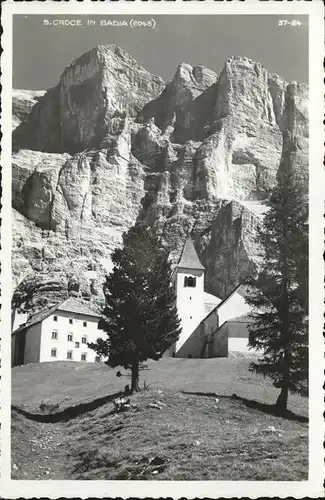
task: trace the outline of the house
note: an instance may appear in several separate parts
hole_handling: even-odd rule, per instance
[[[30,363],[35,363],[47,361],[71,360],[89,362],[98,362],[102,359],[87,346],[87,342],[96,342],[98,338],[106,338],[106,334],[102,330],[98,329],[99,315],[92,311],[86,303],[74,297],[70,297],[49,309],[44,310],[34,315],[12,332],[12,366]]]
[[[174,284],[176,292],[176,303],[179,317],[181,321],[182,330],[178,341],[164,354],[167,356],[200,358],[228,356],[231,352],[249,353],[255,352],[248,349],[248,326],[251,321],[249,317],[250,307],[246,302],[245,297],[247,293],[247,285],[241,283],[223,300],[204,291],[204,275],[205,269],[200,261],[191,238],[187,238],[174,276]]]

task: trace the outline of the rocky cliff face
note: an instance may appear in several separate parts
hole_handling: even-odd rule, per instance
[[[13,140],[15,148],[26,148],[49,152],[76,152],[89,148],[100,148],[101,141],[114,129],[112,118],[128,114],[134,118],[145,104],[159,95],[165,86],[161,78],[150,74],[142,67],[128,54],[117,46],[100,46],[83,55],[67,67],[61,76],[58,85],[48,91],[34,108],[27,122],[14,131]]]
[[[16,286],[25,278],[34,277],[48,289],[49,275],[54,284],[56,273],[64,291],[77,290],[86,297],[97,300],[101,298],[101,282],[110,265],[109,256],[113,248],[121,243],[121,234],[139,218],[154,224],[162,234],[175,262],[185,237],[190,229],[206,269],[206,290],[223,298],[241,278],[257,271],[259,250],[255,241],[256,230],[263,213],[263,204],[275,182],[283,150],[295,148],[295,170],[306,182],[308,174],[308,86],[294,82],[289,84],[277,75],[270,74],[260,64],[245,58],[234,57],[227,60],[219,76],[207,68],[180,64],[172,82],[166,85],[160,78],[150,74],[129,55],[116,46],[98,47],[67,66],[55,88],[33,98],[37,101],[30,111],[33,94],[19,92],[19,99],[13,102],[15,113],[21,123],[14,129],[13,181],[14,233],[13,267]]]
[[[34,106],[44,95],[45,91],[19,90],[13,89],[12,94],[12,126],[13,130],[18,127],[21,123],[27,119],[31,111]]]

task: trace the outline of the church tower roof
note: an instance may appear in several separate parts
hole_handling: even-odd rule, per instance
[[[203,265],[201,263],[198,256],[194,246],[194,244],[191,238],[192,237],[188,237],[184,245],[179,262],[177,267],[180,268],[179,267],[191,269],[203,270],[205,269]]]

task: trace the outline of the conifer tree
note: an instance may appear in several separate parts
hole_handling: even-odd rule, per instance
[[[265,216],[264,222],[259,233],[259,239],[264,252],[262,267],[257,280],[252,283],[247,301],[253,308],[252,323],[249,327],[249,345],[262,352],[262,358],[251,364],[251,370],[271,378],[275,387],[282,389],[275,404],[277,409],[281,413],[287,412],[288,393],[293,392],[308,395],[308,329],[307,325],[308,309],[308,203],[305,185],[297,179],[292,167],[294,152],[284,151],[282,157],[277,182],[269,200],[269,209]]]
[[[176,308],[175,295],[171,282],[172,274],[167,252],[161,245],[157,236],[151,227],[143,223],[139,222],[123,235],[123,248],[116,248],[112,255],[113,270],[107,277],[103,288],[106,301],[99,327],[107,332],[107,339],[89,345],[97,354],[108,357],[107,364],[113,367],[122,366],[126,369],[131,369],[131,391],[137,391],[139,387],[139,368],[143,362],[149,359],[159,360],[163,354],[178,338],[181,330]]]

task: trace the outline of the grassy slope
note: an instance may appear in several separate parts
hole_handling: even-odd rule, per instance
[[[152,391],[135,395],[131,401],[138,406],[133,412],[122,414],[113,414],[102,408],[77,420],[69,421],[69,436],[75,436],[69,462],[72,475],[79,479],[109,479],[214,480],[291,480],[306,479],[307,464],[306,447],[306,424],[288,421],[247,408],[240,401],[221,397],[217,404],[214,397],[186,395],[167,391],[162,394]],[[149,403],[158,400],[165,404],[161,410],[149,407]]]
[[[87,402],[123,390],[125,385],[130,383],[125,371],[121,369],[123,376],[119,378],[115,376],[119,369],[112,369],[103,364],[74,362],[67,361],[26,365],[12,369],[12,404],[22,406],[27,410],[36,412],[41,402],[60,403],[60,409],[82,402]],[[230,396],[235,393],[239,396],[270,404],[274,404],[279,391],[273,387],[268,379],[264,379],[248,371],[249,360],[242,358],[186,359],[165,358],[157,362],[148,362],[149,370],[140,373],[140,383],[146,382],[156,389],[167,389],[177,391],[202,392],[212,392],[225,396]],[[304,415],[308,414],[308,400],[292,395],[289,400],[289,408],[293,411]]]
[[[192,479],[239,480],[299,480],[307,478],[308,454],[307,423],[283,419],[247,406],[240,400],[229,397],[234,393],[242,397],[267,403],[274,403],[277,394],[268,381],[247,372],[248,361],[244,359],[223,359],[201,360],[165,359],[150,365],[151,370],[143,373],[141,378],[152,384],[150,390],[134,395],[131,399],[137,408],[125,413],[114,414],[112,402],[67,421],[51,424],[37,423],[13,412],[12,435],[12,457],[16,466],[13,476],[18,479],[158,479],[188,480]],[[26,405],[23,409],[40,413],[39,405],[42,400],[53,403],[61,402],[59,409],[107,395],[123,388],[129,379],[116,377],[116,371],[102,365],[58,362],[13,369],[13,404]],[[307,415],[307,400],[291,395],[291,411]],[[199,392],[214,392],[218,394],[218,403],[213,396],[185,394],[180,391]],[[157,399],[164,403],[161,410],[147,406]]]
[[[46,479],[67,479],[66,461],[67,459],[67,433],[64,424],[45,424],[32,421],[12,411],[11,428],[12,479],[28,479],[32,480],[45,478]]]

